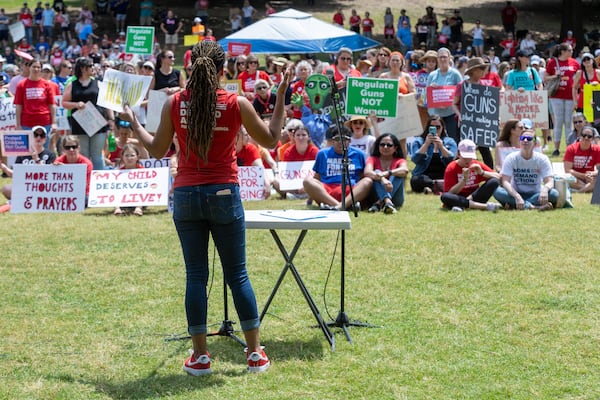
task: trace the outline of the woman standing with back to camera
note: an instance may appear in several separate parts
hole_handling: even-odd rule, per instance
[[[180,149],[178,169],[174,184],[174,209],[173,218],[182,248],[186,267],[186,289],[185,302],[188,328],[193,344],[193,350],[182,366],[185,372],[197,376],[210,373],[211,359],[206,346],[207,324],[208,241],[211,234],[221,260],[225,280],[230,288],[247,345],[246,353],[249,372],[262,372],[271,365],[259,341],[259,319],[255,295],[247,274],[246,265],[245,227],[244,212],[240,199],[235,152],[236,137],[242,123],[253,138],[262,145],[271,148],[278,142],[284,119],[284,95],[291,77],[291,70],[287,71],[278,89],[277,100],[271,121],[268,126],[259,118],[250,102],[245,98],[227,92],[218,86],[225,60],[225,53],[217,42],[203,41],[196,44],[192,51],[192,72],[186,89],[169,97],[162,110],[161,121],[155,136],[150,135],[140,124],[128,106],[120,117],[131,122],[132,128],[148,151],[157,158],[163,157],[176,134]]]

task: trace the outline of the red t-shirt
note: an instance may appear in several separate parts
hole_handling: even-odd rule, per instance
[[[56,159],[54,163],[71,164],[86,164],[86,195],[89,194],[89,188],[91,175],[93,168],[93,164],[89,159],[84,156],[80,154],[77,159],[75,163],[71,163],[67,161],[67,156],[63,154]]]
[[[381,161],[380,157],[374,156],[369,156],[366,162],[366,165],[371,165],[374,171],[384,171],[384,170],[381,165]],[[395,169],[399,168],[402,164],[406,162],[403,158],[394,158],[391,163],[389,169]]]
[[[344,21],[344,17],[342,13],[335,13],[333,17],[333,21],[335,24],[342,25],[343,27]]]
[[[244,71],[239,74],[237,79],[241,80],[244,93],[245,92],[254,92],[254,86],[257,79],[261,79],[265,80],[269,83],[269,75],[264,71],[258,70],[251,74],[246,71]],[[258,76],[257,74],[258,71]]]
[[[463,180],[462,168],[455,159],[446,168],[444,175],[444,192],[448,192],[454,185]],[[480,183],[488,180],[472,171],[470,171],[468,179],[465,185],[459,194],[464,197],[467,197],[479,188]],[[480,165],[483,170],[490,172],[493,170],[483,163],[477,160],[472,160],[469,166],[476,164]]]
[[[241,166],[252,166],[254,161],[261,158],[260,153],[257,147],[253,143],[249,143],[244,145],[240,151],[240,152],[236,153],[238,165]]]
[[[333,66],[329,66],[333,69],[334,73],[334,78],[336,83],[342,81],[348,77],[362,77],[361,72],[351,67],[347,75],[344,75],[338,71],[337,65],[331,65]],[[327,68],[321,73],[326,74],[328,68]]]
[[[17,86],[15,93],[14,105],[22,105],[21,120],[21,125],[31,127],[38,125],[46,126],[51,124],[52,119],[50,114],[50,110],[48,106],[54,104],[54,90],[48,81],[41,79],[35,81],[28,78],[21,80]]]
[[[507,50],[509,50],[509,53],[510,57],[514,57],[516,53],[516,49],[519,43],[515,40],[511,40],[507,39],[500,43],[500,46]]]
[[[304,161],[315,160],[319,150],[314,144],[310,143],[307,148],[304,154],[299,154],[295,144],[290,145],[283,153],[282,161],[288,162],[299,161]]]
[[[546,75],[551,76],[556,75],[557,69],[556,60],[558,60],[558,68],[562,75],[562,77],[559,88],[555,95],[551,97],[554,98],[568,100],[572,100],[573,78],[580,66],[578,62],[573,57],[563,61],[553,57],[549,59],[546,69]]]
[[[374,25],[374,21],[370,18],[366,18],[362,20],[362,25],[363,33],[368,32],[372,32],[372,29]],[[392,30],[393,32],[393,27]]]
[[[349,23],[351,27],[360,26],[361,20],[360,16],[356,15],[350,16]]]
[[[596,165],[600,163],[600,146],[592,144],[589,150],[582,150],[580,147],[580,142],[575,142],[567,147],[563,160],[564,161],[569,161],[573,163],[573,169],[578,172],[585,173],[594,170]]]
[[[172,101],[171,116],[176,133],[180,149],[178,168],[174,183],[175,188],[183,186],[192,186],[204,184],[238,183],[238,172],[236,160],[235,141],[241,125],[241,114],[237,94],[229,93],[222,89],[217,89],[216,122],[213,138],[206,162],[201,159],[193,152],[189,152],[186,146],[187,130],[187,100],[193,94],[187,90],[175,94]]]

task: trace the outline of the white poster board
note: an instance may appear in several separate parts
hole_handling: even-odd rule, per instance
[[[533,123],[535,128],[548,128],[548,102],[547,91],[543,90],[537,91],[525,91],[521,92],[513,90],[500,93],[500,120],[502,125],[510,119],[516,119],[520,120],[525,118],[530,119]]]
[[[123,112],[123,106],[128,103],[132,108],[140,105],[144,99],[148,91],[152,78],[151,76],[135,75],[122,72],[112,69],[108,69],[105,73],[102,82],[98,82],[99,87],[99,91],[97,103],[99,106],[107,108],[117,112]]]
[[[163,106],[169,96],[165,93],[160,91],[150,90],[149,93],[147,111],[147,116],[146,123],[145,127],[148,132],[155,133],[157,130],[160,122],[162,110]]]
[[[13,172],[11,207],[11,213],[26,213],[49,212],[61,213],[80,212],[85,210],[86,173],[86,164],[45,165],[35,165],[15,164]]]
[[[14,105],[14,97],[7,98],[0,98],[0,130],[16,130],[16,109]]]
[[[409,137],[421,134],[423,129],[420,120],[419,112],[417,108],[417,101],[414,93],[406,95],[399,95],[397,104],[396,117],[394,118],[386,118],[382,121],[378,123],[378,126],[380,133],[391,133],[400,139]]]
[[[57,95],[59,96],[55,96],[55,110],[57,130],[71,130],[70,125],[68,120],[67,111],[62,105],[62,95]]]
[[[240,185],[240,193],[242,201],[254,201],[263,200],[265,188],[264,183],[264,168],[262,167],[253,166],[247,167],[242,166],[238,168],[238,177]]]
[[[90,138],[108,123],[107,122],[94,105],[89,101],[88,101],[83,109],[80,109],[72,113],[73,118],[81,127],[86,133]]]
[[[13,43],[16,43],[25,37],[25,29],[24,25],[21,20],[9,25],[9,31],[13,41]]]
[[[169,168],[139,168],[130,170],[94,170],[91,175],[89,199],[88,202],[89,207],[118,207],[157,206],[167,206],[168,200]]]
[[[314,174],[313,168],[315,161],[311,160],[312,161],[284,162],[278,162],[279,178],[280,190],[284,191],[293,190],[298,190],[303,188],[303,182],[306,177],[313,176]]]

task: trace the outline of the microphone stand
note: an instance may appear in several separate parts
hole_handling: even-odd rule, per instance
[[[358,213],[351,184],[349,168],[348,149],[348,144],[347,144],[341,128],[344,121],[341,105],[340,96],[333,74],[328,74],[332,91],[332,100],[334,108],[336,126],[342,147],[342,173],[341,182],[342,204],[342,210],[346,211],[345,202],[346,184],[350,185],[350,192],[352,203],[352,207],[355,217],[358,217]],[[338,327],[342,329],[348,341],[353,344],[348,328],[349,326],[364,327],[374,327],[376,326],[358,321],[351,321],[345,311],[345,230],[341,230],[341,243],[340,300],[340,310],[335,320],[327,323],[328,327]]]

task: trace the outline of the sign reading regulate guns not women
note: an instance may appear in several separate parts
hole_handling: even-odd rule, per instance
[[[399,83],[397,79],[355,78],[348,78],[346,98],[346,114],[355,115],[367,115],[374,113],[379,117],[388,117],[392,118],[396,117],[396,112]]]

